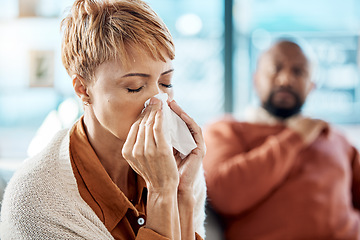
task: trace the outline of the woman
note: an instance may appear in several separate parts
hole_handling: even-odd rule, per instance
[[[204,214],[205,186],[201,169],[201,162],[205,151],[201,130],[191,118],[172,100],[173,94],[171,80],[173,72],[172,61],[174,57],[174,47],[171,36],[164,24],[148,5],[139,0],[98,1],[90,0],[76,0],[70,14],[61,22],[64,33],[62,45],[62,60],[67,71],[72,78],[74,90],[84,104],[84,116],[69,130],[60,131],[41,153],[25,162],[21,169],[15,173],[7,188],[3,202],[1,231],[2,239],[193,239],[204,237]],[[151,97],[159,93],[168,93],[170,108],[180,116],[190,129],[197,146],[186,158],[182,159],[165,140],[162,127],[163,119],[161,101]],[[150,103],[143,112],[145,101],[150,98]]]

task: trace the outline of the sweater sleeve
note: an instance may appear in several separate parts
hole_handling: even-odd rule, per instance
[[[252,134],[248,130],[245,135],[239,131],[235,132],[231,122],[223,121],[209,126],[205,132],[205,140],[207,148],[207,152],[203,163],[210,204],[219,212],[225,214],[238,214],[250,208],[258,203],[271,193],[283,180],[287,175],[294,163],[298,152],[303,148],[304,144],[300,136],[288,128],[276,135],[268,136],[265,141],[261,145],[251,149],[251,146],[245,146],[245,139],[247,134]]]
[[[352,167],[352,196],[353,204],[356,209],[360,210],[360,155],[358,151],[353,147]]]
[[[54,137],[52,141],[42,152],[30,159],[24,161],[21,167],[16,171],[6,187],[2,204],[0,229],[1,235],[1,240],[12,239],[20,240],[24,239],[49,240],[81,239],[96,240],[100,239],[105,240],[112,240],[114,239],[101,221],[88,205],[83,201],[78,191],[75,178],[72,171],[69,158],[69,141],[68,130],[62,130]]]
[[[206,185],[205,181],[203,168],[201,167],[199,172],[197,176],[196,182],[194,186],[194,195],[196,200],[194,208],[194,228],[196,232],[200,236],[205,239],[205,234],[206,236],[204,224],[205,220],[205,211],[206,191]]]
[[[62,201],[63,196],[56,195],[57,193],[43,186],[35,185],[29,185],[27,181],[23,181],[15,179],[19,181],[11,181],[6,190],[1,213],[1,239],[20,239],[59,240],[72,239],[76,240],[91,239],[103,239],[109,240],[113,239],[111,235],[101,223],[92,213],[88,214],[84,211],[84,216],[72,210],[74,205],[69,203],[71,210],[67,211],[69,207],[64,204],[66,200]],[[51,200],[52,197],[56,200]]]

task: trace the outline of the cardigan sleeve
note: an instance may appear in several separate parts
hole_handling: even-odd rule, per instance
[[[203,163],[210,204],[219,212],[225,214],[238,214],[250,208],[258,203],[274,190],[284,179],[294,164],[297,155],[304,145],[302,138],[295,132],[286,128],[276,135],[267,136],[263,143],[255,147],[247,146],[245,139],[253,132],[247,130],[245,134],[239,130],[239,122],[220,121],[209,126],[205,132],[205,139],[207,152]],[[238,124],[235,132],[233,124]]]
[[[34,239],[45,240],[86,239],[93,240],[97,239],[112,240],[114,239],[101,221],[86,203],[82,199],[78,191],[75,179],[71,168],[69,156],[69,139],[68,130],[61,130],[53,139],[44,150],[32,158],[25,160],[20,168],[16,171],[6,187],[2,204],[1,215],[1,239]]]
[[[1,239],[18,239],[61,240],[72,239],[76,240],[91,239],[95,239],[114,240],[111,235],[101,223],[101,221],[94,218],[92,213],[88,215],[86,211],[82,212],[86,215],[81,215],[69,208],[74,206],[69,203],[70,207],[66,206],[67,201],[62,201],[63,196],[56,195],[57,193],[45,186],[33,185],[28,185],[26,181],[11,181],[6,190],[1,213]]]
[[[201,165],[201,167],[198,173],[196,181],[194,187],[195,205],[194,208],[194,228],[196,232],[197,232],[200,237],[201,235],[204,239],[206,234],[205,229],[204,225],[205,221],[205,212],[206,192],[206,186],[203,167]]]

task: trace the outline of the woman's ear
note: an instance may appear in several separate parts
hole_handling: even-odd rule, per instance
[[[77,95],[85,105],[91,104],[90,103],[90,97],[87,90],[87,86],[86,82],[80,75],[76,74],[72,75],[72,81],[74,90]]]

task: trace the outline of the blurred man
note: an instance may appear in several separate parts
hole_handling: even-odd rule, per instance
[[[208,188],[209,202],[222,218],[225,225],[225,235],[228,240],[242,239],[246,240],[257,239],[267,240],[306,239],[360,239],[360,218],[358,210],[360,206],[360,157],[356,149],[340,134],[326,122],[305,117],[300,114],[301,107],[312,88],[310,63],[300,47],[295,43],[288,41],[281,41],[276,43],[260,57],[254,77],[254,82],[261,104],[249,117],[247,122],[239,122],[233,119],[225,119],[209,125],[205,133],[207,152],[204,162],[204,166]]]

